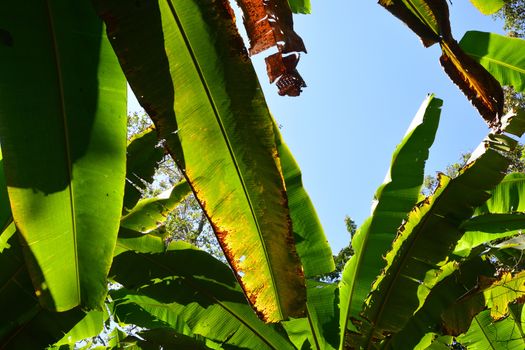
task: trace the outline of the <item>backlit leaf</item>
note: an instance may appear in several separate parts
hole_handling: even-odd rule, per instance
[[[473,5],[482,13],[486,15],[490,15],[495,13],[497,12],[504,6],[505,2],[504,0],[470,0]]]
[[[134,135],[128,143],[127,150],[126,175],[126,180],[124,200],[124,208],[128,211],[134,207],[142,195],[141,189],[145,189],[144,182],[151,183],[154,175],[157,164],[163,159],[165,152],[164,148],[158,145],[157,133],[154,128],[149,128],[139,134]]]
[[[311,5],[310,0],[288,0],[288,2],[293,13],[310,14],[311,12]]]
[[[288,202],[297,252],[301,260],[303,266],[305,277],[313,277],[334,271],[335,267],[332,252],[314,207],[302,183],[302,175],[298,165],[292,155],[288,147],[284,142],[277,127],[274,127],[277,148],[280,158],[281,166],[288,196]]]
[[[0,45],[0,132],[5,172],[13,216],[24,243],[25,252],[33,282],[43,305],[50,309],[65,311],[79,305],[88,308],[99,308],[104,301],[107,287],[106,276],[110,266],[121,214],[125,174],[126,122],[126,83],[119,64],[104,34],[103,25],[87,0],[75,2],[62,0],[43,2],[1,2],[0,7],[0,21],[13,39],[13,46]]]
[[[433,195],[416,206],[409,215],[406,222],[400,229],[398,235],[386,257],[387,266],[374,284],[363,309],[363,321],[360,325],[360,334],[351,337],[352,341],[365,347],[401,330],[416,310],[421,306],[442,273],[448,257],[461,234],[460,223],[471,216],[475,208],[488,199],[487,191],[496,186],[504,177],[503,173],[510,161],[501,155],[497,150],[501,147],[500,143],[506,144],[510,142],[508,137],[501,135],[487,138],[474,153],[469,163],[461,171],[458,177],[451,179],[441,176],[438,187]],[[427,280],[430,275],[436,275],[428,285]]]
[[[525,40],[496,34],[476,31],[467,31],[458,45],[471,57],[478,62],[498,80],[501,85],[512,86],[516,91],[525,92]]]
[[[129,251],[115,257],[111,272],[114,279],[129,290],[124,289],[112,292],[112,297],[115,301],[115,312],[121,322],[138,325],[150,329],[162,327],[169,327],[182,334],[190,336],[199,335],[227,346],[233,346],[250,349],[262,348],[291,349],[291,345],[278,330],[278,326],[261,322],[249,306],[232,272],[226,265],[204,252],[200,251],[185,243],[178,242],[172,244],[167,252],[159,254],[141,254]]]
[[[474,318],[468,332],[462,335],[457,338],[458,342],[470,350],[484,350],[488,349],[501,350],[522,350],[525,346],[525,337],[521,330],[519,320],[515,319],[513,314],[502,320],[494,323],[490,315],[490,311],[487,310],[482,312]]]
[[[379,275],[384,264],[383,257],[390,248],[396,234],[397,229],[418,200],[420,188],[423,182],[425,162],[428,156],[428,151],[434,140],[440,116],[442,101],[431,95],[422,104],[403,140],[397,147],[392,157],[392,163],[384,182],[375,193],[372,214],[359,229],[352,241],[352,246],[355,252],[345,267],[340,285],[341,316],[340,323],[342,341],[347,331],[355,329],[352,323],[352,319],[357,319],[365,299],[375,278]]]
[[[243,50],[242,40],[236,31],[228,2],[220,0],[211,2],[202,0],[136,1],[131,6],[126,0],[94,1],[97,11],[107,24],[109,36],[128,80],[139,101],[154,121],[160,138],[166,140],[166,145],[208,217],[229,262],[236,272],[248,298],[264,319],[273,322],[292,316],[302,316],[305,312],[305,282],[295,248],[283,177],[278,166],[278,155],[272,121],[253,68]]]
[[[165,221],[168,215],[184,198],[188,196],[191,191],[191,189],[186,181],[182,179],[182,181],[163,193],[156,197],[143,199],[138,202],[121,220],[121,227],[127,228],[133,230],[144,233],[147,233],[161,226]]]

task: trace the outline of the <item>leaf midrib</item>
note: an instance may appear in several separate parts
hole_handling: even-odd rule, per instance
[[[525,74],[525,69],[513,65],[499,60],[490,56],[486,55],[480,55],[476,53],[468,52],[467,50],[467,54],[480,62],[483,60],[485,60],[507,68],[512,71],[515,71],[521,74]]]
[[[403,269],[399,268],[395,270],[394,277],[392,278],[392,282],[388,284],[386,290],[385,297],[380,305],[379,310],[371,323],[373,324],[377,324],[376,320],[380,319],[385,308],[386,304],[385,300],[389,300],[390,299],[389,295],[394,286],[395,282],[400,278],[401,270]],[[430,214],[442,199],[444,192],[442,192],[438,198],[437,197],[432,206],[424,215],[421,226],[420,232],[427,226],[429,218],[434,216]],[[401,261],[396,265],[400,266],[404,266],[405,261],[409,258],[410,253],[413,249],[413,247],[421,236],[421,234],[417,234],[414,239],[410,242],[407,249],[407,253],[402,256]],[[373,343],[372,338],[374,331],[377,328],[372,327],[366,336],[367,340],[367,349],[370,349]],[[401,248],[406,239],[401,245],[399,249]],[[410,231],[414,233],[414,230]],[[411,235],[409,234],[407,238]]]
[[[492,343],[492,342],[485,331],[483,326],[479,320],[479,318],[478,320],[479,315],[476,315],[474,318],[474,319],[478,325],[479,328],[487,341],[493,350],[496,350],[495,346]]]
[[[54,25],[53,13],[49,0],[47,0],[46,4],[50,33],[53,49],[54,60],[56,67],[57,79],[60,101],[60,109],[64,130],[65,153],[69,184],[66,186],[69,194],[69,200],[71,217],[73,240],[74,259],[76,276],[77,303],[81,302],[79,271],[78,252],[75,209],[73,187],[72,160],[70,149],[70,142],[69,138],[65,98],[63,76],[57,37]]]
[[[212,94],[203,73],[195,53],[187,36],[181,21],[178,15],[172,0],[166,0],[171,12],[190,55],[192,61],[200,79],[211,107],[215,116],[221,132],[225,140],[231,158],[240,181],[252,215],[263,250],[265,256],[265,260],[269,266],[268,270],[272,283],[273,288],[271,288],[274,295],[274,300],[276,300],[280,318],[284,318],[284,315],[278,292],[278,286],[270,258],[265,241],[263,238],[261,228],[251,200],[247,188],[246,184],[241,172],[230,141],[223,125],[220,114],[212,96]],[[190,183],[190,179],[186,180]]]

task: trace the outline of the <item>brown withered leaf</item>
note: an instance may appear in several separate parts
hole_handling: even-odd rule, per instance
[[[293,54],[283,57],[281,53],[279,52],[270,56],[265,59],[266,63],[268,76],[272,84],[276,80],[278,80],[276,84],[279,90],[279,95],[298,96],[302,92],[302,88],[307,86],[304,81],[296,69],[299,59],[299,54]]]
[[[406,6],[402,1],[383,0],[379,0],[379,4],[382,6],[392,14],[406,24],[413,32],[419,36],[422,43],[425,47],[429,47],[436,43],[440,41],[439,35],[437,34],[424,23],[411,11]]]
[[[237,0],[238,3],[243,13],[244,24],[250,41],[250,47],[249,51],[250,55],[254,55],[267,49],[279,45],[283,47],[279,50],[285,53],[294,52],[306,52],[304,44],[302,40],[293,29],[293,24],[292,13],[288,4],[287,0]]]
[[[428,5],[433,17],[434,17],[439,29],[439,34],[443,40],[447,41],[450,40],[454,40],[452,34],[450,22],[449,17],[449,9],[446,0],[426,0],[426,4]]]
[[[250,43],[250,47],[249,51],[250,55],[254,55],[272,47],[277,47],[278,53],[270,56],[266,58],[268,74],[271,82],[273,82],[279,77],[277,84],[280,95],[298,96],[306,85],[296,69],[298,59],[298,55],[294,58],[287,59],[282,57],[283,53],[307,52],[303,41],[293,28],[293,23],[292,14],[287,0],[236,0],[243,13],[243,19]],[[294,65],[292,69],[285,67]],[[285,65],[284,60],[290,61]]]
[[[504,100],[503,91],[499,83],[485,68],[475,61],[462,50],[455,40],[451,40],[441,44],[443,53],[440,58],[440,62],[444,69],[451,79],[460,89],[473,104],[489,126],[489,127],[498,129],[501,125],[500,119],[503,115],[503,104]]]
[[[276,22],[270,21],[271,23],[275,23],[277,25],[276,30],[281,30],[284,36],[284,45],[282,48],[282,53],[301,52],[307,53],[307,51],[303,41],[299,35],[293,30],[293,15],[288,4],[288,0],[273,0],[268,2],[268,6],[275,15]]]

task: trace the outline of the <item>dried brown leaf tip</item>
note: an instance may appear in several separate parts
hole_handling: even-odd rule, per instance
[[[250,55],[257,54],[272,47],[277,47],[278,53],[272,55],[266,58],[267,69],[270,82],[278,81],[276,84],[279,90],[279,95],[298,96],[306,85],[304,81],[299,74],[296,68],[299,58],[298,52],[307,52],[302,40],[293,29],[293,23],[292,14],[287,0],[237,0],[240,7],[243,12],[244,25],[248,35],[250,43],[250,47],[249,51]],[[291,54],[284,57],[283,54]]]
[[[276,80],[278,80],[276,84],[279,90],[278,93],[282,96],[286,95],[291,96],[299,96],[302,91],[302,88],[307,86],[304,81],[296,69],[300,56],[297,54],[293,54],[283,57],[281,53],[279,52],[270,56],[265,59],[266,63],[268,76],[272,84]]]
[[[452,35],[449,18],[449,10],[446,0],[379,0],[379,4],[384,7],[395,16],[405,23],[409,28],[419,36],[425,48],[439,42],[443,52],[440,61],[445,71],[453,81],[472,103],[489,126],[498,131],[501,127],[501,118],[503,114],[503,92],[499,83],[485,68],[465,54],[454,39]]]
[[[489,127],[496,129],[500,129],[501,123],[500,117],[503,115],[503,107],[504,97],[502,88],[498,81],[478,63],[465,53],[454,40],[442,44],[443,54],[440,58],[440,62],[444,69],[451,79],[474,105]]]

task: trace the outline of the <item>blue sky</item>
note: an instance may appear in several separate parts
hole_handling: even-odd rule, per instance
[[[394,149],[401,139],[426,95],[432,93],[444,100],[439,130],[427,164],[427,174],[433,174],[459,159],[461,153],[473,150],[487,133],[488,129],[471,104],[445,74],[439,63],[440,50],[438,46],[425,49],[414,34],[400,21],[385,10],[374,1],[312,0],[313,11],[312,15],[295,15],[294,19],[296,32],[302,37],[309,53],[302,56],[298,68],[308,86],[299,97],[278,97],[276,87],[268,83],[265,70],[264,53],[252,58],[271,111],[282,127],[281,131],[302,170],[304,184],[312,199],[334,253],[347,245],[350,239],[344,224],[344,215],[350,215],[358,225],[369,215],[371,202],[375,190],[383,181]],[[481,14],[466,0],[459,0],[449,5],[453,34],[458,42],[467,30],[478,30],[503,34],[501,23]],[[139,107],[135,100],[129,104],[131,112]]]

